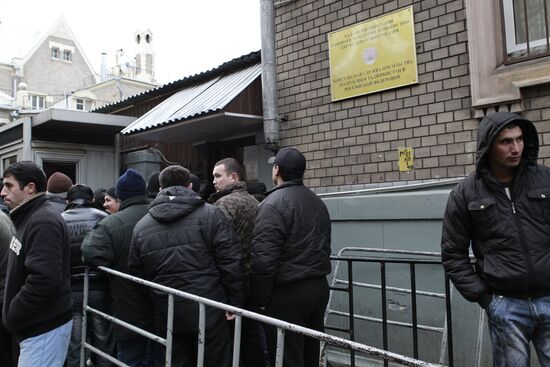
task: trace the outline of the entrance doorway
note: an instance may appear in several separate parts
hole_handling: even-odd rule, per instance
[[[56,172],[60,172],[68,176],[74,184],[76,181],[76,162],[62,162],[42,161],[42,167],[48,179],[52,174]]]

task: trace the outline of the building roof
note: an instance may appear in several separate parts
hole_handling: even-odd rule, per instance
[[[259,62],[239,70],[212,78],[185,88],[168,98],[144,115],[122,130],[123,135],[131,133],[168,125],[176,122],[220,111],[257,78],[261,75],[261,65]]]
[[[208,71],[196,74],[165,84],[153,89],[131,96],[123,100],[103,106],[92,111],[94,112],[107,113],[112,113],[141,102],[149,100],[162,95],[173,93],[200,83],[204,83],[218,77],[253,65],[257,65],[261,63],[261,56],[260,51],[256,51],[224,63],[217,67]]]

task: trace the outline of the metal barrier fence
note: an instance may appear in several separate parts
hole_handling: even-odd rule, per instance
[[[445,293],[422,291],[417,289],[416,268],[420,265],[441,265],[441,253],[374,248],[352,247],[345,247],[340,250],[337,255],[330,258],[336,262],[331,283],[331,292],[325,318],[325,329],[348,333],[351,341],[355,341],[355,319],[382,324],[382,338],[383,350],[388,350],[388,325],[395,325],[403,327],[412,328],[413,356],[417,360],[419,354],[418,329],[442,334],[442,344],[440,352],[439,363],[444,363],[444,352],[447,348],[448,367],[454,367],[453,354],[451,300],[451,289],[449,279],[442,269],[442,279],[444,283]],[[421,325],[418,322],[417,295],[445,299],[445,324],[441,327]],[[381,319],[365,315],[356,314],[354,307],[354,287],[360,288],[379,289],[381,293]],[[388,291],[404,294],[410,294],[411,308],[411,323],[388,320],[387,307],[387,295]],[[410,288],[389,287],[386,283],[387,264],[405,264],[409,265]],[[380,268],[380,284],[354,282],[354,263],[378,263]],[[348,313],[340,310],[331,309],[331,303],[334,294],[333,290],[347,293]],[[327,319],[330,314],[344,317],[348,319],[348,328],[327,325]],[[407,255],[407,258],[360,256],[343,256],[345,252],[358,253],[364,253],[388,255]],[[347,263],[347,279],[338,278],[341,263]],[[355,352],[350,349],[350,367],[356,367]],[[438,259],[427,259],[411,258],[419,256],[426,257],[434,257]],[[384,366],[388,366],[388,361],[384,360]]]
[[[440,365],[419,360],[331,335],[239,308],[164,286],[108,268],[100,266],[98,269],[112,275],[167,293],[168,297],[167,331],[165,337],[160,337],[93,308],[88,305],[89,278],[89,269],[86,268],[84,284],[81,356],[80,366],[84,367],[86,349],[103,357],[118,366],[128,366],[113,357],[96,348],[86,341],[86,334],[87,314],[90,313],[107,319],[116,324],[127,328],[166,347],[165,367],[171,367],[173,325],[174,317],[174,296],[180,297],[197,302],[199,309],[199,321],[197,367],[203,367],[204,362],[206,321],[205,323],[206,306],[213,307],[236,314],[234,337],[232,367],[239,367],[242,317],[249,318],[263,323],[272,325],[277,328],[277,342],[275,367],[283,367],[284,343],[285,332],[290,331],[320,340],[321,351],[325,350],[329,345],[364,353],[384,360],[397,363],[401,365],[408,366],[439,367]]]

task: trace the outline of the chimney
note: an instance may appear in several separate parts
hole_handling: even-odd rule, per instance
[[[102,53],[101,56],[101,82],[103,82],[107,80],[107,55],[106,53]]]

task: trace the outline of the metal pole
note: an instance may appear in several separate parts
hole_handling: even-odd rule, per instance
[[[524,6],[523,10],[525,30],[526,34],[526,38],[527,54],[530,55],[530,41],[528,15],[528,13],[527,0],[523,0],[523,6]]]
[[[353,289],[354,285],[353,280],[353,261],[347,260],[348,276],[348,304],[350,316],[349,315],[350,338],[351,341],[355,341],[354,334],[354,320],[355,316],[354,311],[354,298]],[[352,349],[350,352],[350,359],[351,367],[355,367],[355,351]]]
[[[416,285],[415,263],[410,263],[411,285],[411,292],[412,314],[412,320],[413,342],[413,352],[414,358],[418,358],[418,333],[417,308]]]
[[[380,264],[381,276],[382,302],[381,307],[382,305],[382,316],[383,338],[383,349],[387,351],[388,349],[387,315],[386,304],[386,300],[387,296],[386,291],[386,275],[385,262],[381,261]],[[388,367],[388,360],[384,358],[384,367]]]
[[[89,280],[89,267],[85,268],[84,280],[83,297],[82,316],[81,323],[82,321],[81,330],[82,334],[81,335],[80,358],[80,367],[84,367],[86,363],[85,346],[86,341],[87,325],[87,318],[86,307],[88,304]]]
[[[238,315],[236,315],[235,322],[234,338],[233,353],[233,362],[232,366],[235,367],[239,367],[240,356],[241,336],[242,320],[242,316]]]
[[[445,274],[445,286],[447,317],[447,327],[448,331],[447,333],[448,355],[448,367],[454,367],[453,352],[452,329],[452,321],[451,310],[452,304],[450,294],[450,281],[446,272]]]
[[[199,303],[199,321],[198,344],[197,367],[203,367],[204,363],[205,340],[205,306],[203,303]]]
[[[284,342],[285,330],[281,328],[277,328],[277,337],[276,356],[275,367],[281,367],[283,366],[284,346]]]
[[[173,330],[174,310],[174,294],[168,294],[168,304],[167,325],[166,342],[166,346],[165,367],[171,367],[172,357]]]

